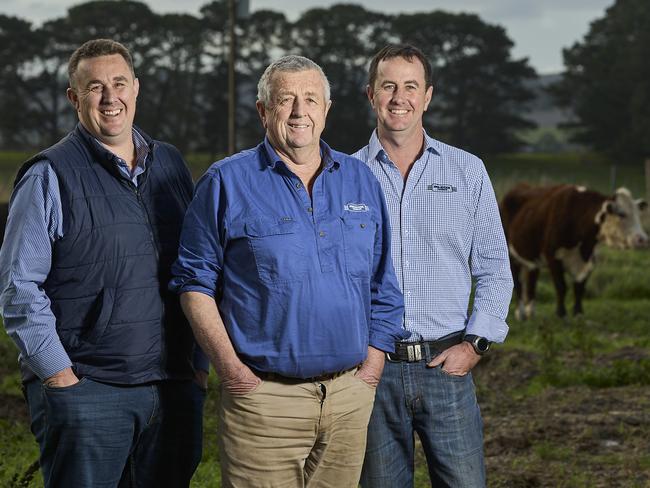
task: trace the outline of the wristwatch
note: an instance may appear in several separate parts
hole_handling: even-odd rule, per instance
[[[472,334],[468,334],[464,336],[463,340],[471,344],[476,354],[481,355],[485,354],[489,349],[491,343],[486,338]]]

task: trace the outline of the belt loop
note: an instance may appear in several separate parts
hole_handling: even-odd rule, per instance
[[[428,342],[424,342],[423,344],[424,354],[424,359],[427,364],[433,359],[431,350],[430,346]]]

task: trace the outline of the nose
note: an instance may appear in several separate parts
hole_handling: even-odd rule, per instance
[[[114,101],[115,97],[114,95],[115,93],[113,88],[109,86],[105,86],[102,90],[102,103],[109,104],[110,104]]]
[[[294,100],[292,108],[291,116],[295,118],[299,118],[303,116],[304,114],[304,107],[305,105],[303,101],[298,98],[300,97],[296,97]]]
[[[632,239],[632,246],[635,248],[640,248],[647,247],[649,243],[649,241],[648,237],[645,233],[641,233],[635,234]]]

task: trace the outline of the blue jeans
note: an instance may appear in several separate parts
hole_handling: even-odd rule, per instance
[[[426,457],[432,486],[443,486],[463,488],[480,488],[486,485],[483,452],[482,421],[471,374],[463,377],[451,376],[438,368],[427,368],[424,361],[412,363],[392,363],[387,361],[376,395],[374,408],[369,425],[367,446],[361,481],[363,488],[404,488],[413,486],[414,456],[414,431],[419,435]]]
[[[205,393],[192,381],[163,381],[155,384],[132,386],[111,385],[83,378],[76,385],[60,388],[49,388],[36,381],[27,382],[25,389],[31,417],[31,428],[40,446],[40,461],[45,487],[77,488],[126,487],[187,487],[201,457],[202,439],[202,412]]]

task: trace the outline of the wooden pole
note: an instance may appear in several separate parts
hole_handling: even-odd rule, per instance
[[[645,172],[646,192],[646,201],[650,203],[650,159],[646,159],[645,164]]]
[[[236,111],[235,63],[236,55],[236,45],[235,30],[236,12],[235,8],[236,0],[229,0],[228,4],[229,10],[229,37],[230,45],[229,52],[228,75],[228,155],[233,155],[236,151],[236,125],[235,121]]]

